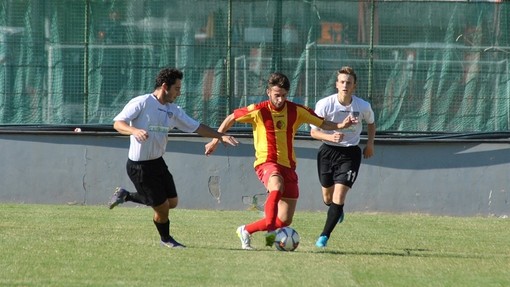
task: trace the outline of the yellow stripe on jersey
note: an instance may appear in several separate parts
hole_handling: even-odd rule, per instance
[[[234,110],[235,121],[252,124],[253,128],[254,146],[256,152],[254,166],[267,162],[273,162],[291,168],[295,169],[296,165],[296,158],[293,146],[294,144],[294,137],[300,126],[304,123],[321,126],[324,119],[318,116],[310,109],[304,106],[291,102],[287,101],[283,109],[279,110],[272,109],[269,101],[265,101],[258,104],[253,104],[247,107]]]

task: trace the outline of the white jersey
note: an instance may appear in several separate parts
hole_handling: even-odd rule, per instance
[[[130,137],[130,144],[128,158],[133,161],[142,161],[156,159],[163,156],[165,152],[168,139],[168,132],[175,127],[184,132],[195,132],[198,128],[200,123],[190,117],[178,106],[172,103],[161,104],[153,94],[147,94],[133,98],[113,120],[116,121],[124,121],[134,127],[147,131],[149,135],[147,141],[139,142],[132,134]]]
[[[353,95],[351,104],[348,106],[341,105],[338,100],[338,94],[334,94],[319,100],[316,104],[315,113],[329,121],[340,123],[350,114],[352,114],[359,119],[358,123],[345,129],[337,130],[345,135],[341,143],[337,143],[322,141],[326,144],[336,146],[354,146],[359,144],[361,132],[362,132],[362,121],[364,121],[368,124],[373,124],[375,120],[373,111],[370,104],[366,101]],[[322,130],[324,133],[333,134],[335,130]],[[321,128],[311,125],[311,129],[319,129]]]

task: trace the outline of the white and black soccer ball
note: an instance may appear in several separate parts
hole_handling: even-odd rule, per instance
[[[298,246],[300,241],[300,237],[296,230],[292,228],[287,226],[282,228],[278,230],[277,231],[274,244],[277,250],[282,251],[294,251]]]

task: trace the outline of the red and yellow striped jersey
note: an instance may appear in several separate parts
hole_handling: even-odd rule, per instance
[[[324,119],[316,115],[312,109],[289,101],[287,100],[282,110],[275,110],[271,105],[269,100],[237,109],[234,112],[235,121],[251,124],[253,128],[253,132],[255,153],[255,158],[254,166],[267,162],[273,162],[294,169],[296,168],[296,159],[294,149],[294,137],[301,124],[306,123],[321,127]]]

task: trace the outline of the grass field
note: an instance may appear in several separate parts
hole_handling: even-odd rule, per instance
[[[0,204],[0,286],[464,286],[510,286],[510,219],[473,217],[465,218],[408,215],[350,213],[334,232],[326,250],[319,250],[313,245],[322,227],[326,212],[297,212],[293,226],[301,235],[301,244],[295,252],[281,252],[263,246],[263,233],[256,233],[253,238],[254,251],[241,250],[235,230],[239,225],[258,219],[260,215],[253,211],[174,210],[171,214],[172,221],[171,230],[176,239],[186,244],[189,248],[178,250],[161,248],[152,220],[152,211],[148,208],[118,207],[110,211],[105,206],[88,206]]]

